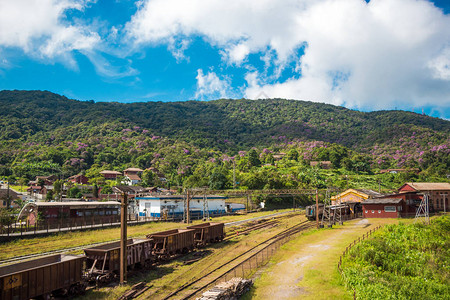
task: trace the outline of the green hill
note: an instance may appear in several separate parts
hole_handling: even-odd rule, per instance
[[[449,168],[450,121],[404,111],[382,111],[365,113],[327,104],[279,99],[255,100],[232,100],[168,102],[127,103],[83,101],[72,100],[47,91],[0,91],[0,168],[13,170],[17,176],[28,176],[57,169],[67,175],[83,171],[94,173],[98,170],[106,168],[117,169],[133,165],[143,167],[156,166],[168,174],[192,176],[194,169],[208,161],[227,161],[228,157],[248,157],[249,150],[254,146],[261,163],[271,162],[271,156],[279,152],[287,152],[294,149],[300,156],[299,160],[306,166],[310,160],[333,160],[339,168],[342,162],[355,171],[391,167],[416,167],[443,175]],[[364,167],[356,167],[360,163],[368,165]]]

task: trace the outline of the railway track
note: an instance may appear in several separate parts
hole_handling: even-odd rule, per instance
[[[27,260],[53,254],[60,254],[77,251],[96,246],[113,242],[119,241],[121,240],[118,239],[102,242],[85,245],[67,248],[60,249],[51,251],[32,254],[12,257],[13,258],[8,258],[0,261],[0,266],[10,264],[16,262]],[[285,212],[281,213],[278,213],[265,216],[248,219],[234,222],[225,223],[226,227],[234,226],[261,219],[268,218],[277,217],[279,218],[288,217],[286,216],[292,212]]]
[[[315,223],[309,221],[305,221],[284,230],[276,235],[265,240],[259,243],[246,251],[231,259],[222,265],[213,269],[202,276],[191,281],[183,285],[176,290],[165,296],[161,299],[188,299],[197,294],[216,281],[231,269],[238,265],[247,258],[260,250],[277,241],[288,236],[313,227]],[[163,289],[157,289],[150,297],[159,293]],[[212,265],[208,265],[205,269],[207,269]]]

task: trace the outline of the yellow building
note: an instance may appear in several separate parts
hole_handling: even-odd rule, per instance
[[[377,192],[369,189],[349,189],[335,196],[331,197],[332,206],[340,203],[351,202],[361,202],[367,199],[380,197],[384,195],[382,194]]]

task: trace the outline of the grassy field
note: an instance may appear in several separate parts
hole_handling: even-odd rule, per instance
[[[0,261],[7,258],[18,256],[45,252],[73,247],[94,244],[92,243],[105,242],[120,239],[120,228],[113,228],[72,232],[67,232],[55,234],[45,237],[30,238],[20,239],[5,243],[0,244]],[[141,225],[133,226],[128,226],[128,237],[132,238],[143,237],[149,233],[185,227],[184,223],[164,222],[152,222]],[[228,216],[213,218],[213,222],[229,222],[242,220],[272,214],[278,212],[289,211],[289,209],[284,210],[272,211],[266,211],[248,214]],[[193,224],[201,223],[201,220],[195,220]]]
[[[411,223],[413,220],[381,219],[358,219],[346,223],[342,226],[335,226],[331,229],[313,230],[285,244],[277,253],[266,267],[256,279],[254,287],[243,299],[295,299],[299,298],[306,299],[353,299],[353,296],[344,286],[337,268],[339,257],[345,248],[357,238],[376,226],[401,222]]]

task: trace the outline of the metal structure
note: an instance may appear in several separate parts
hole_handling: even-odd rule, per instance
[[[324,205],[322,217],[321,226],[322,228],[326,224],[330,227],[338,222],[342,224],[342,209],[340,204],[335,206],[331,205],[331,196],[333,192],[338,193],[339,193],[339,189],[337,188],[331,187],[326,189],[325,195],[324,202],[323,200]]]
[[[203,198],[203,219],[205,220],[209,219],[210,215],[209,214],[209,208],[208,201],[206,195],[206,193],[204,193]]]
[[[415,221],[416,222],[419,220],[427,224],[429,224],[429,197],[428,193],[425,193],[423,196],[422,200],[419,207],[416,212]]]

